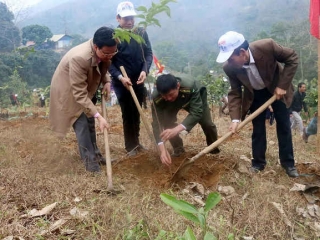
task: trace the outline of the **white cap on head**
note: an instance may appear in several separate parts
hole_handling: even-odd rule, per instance
[[[119,3],[118,7],[117,8],[117,15],[120,15],[120,17],[134,16],[138,15],[137,14],[134,9],[134,7],[132,3],[128,1],[123,2]]]
[[[220,52],[216,60],[218,63],[222,63],[228,60],[232,54],[235,49],[245,42],[245,39],[243,35],[239,33],[232,31],[230,31],[226,33],[219,38],[218,43],[220,50]]]

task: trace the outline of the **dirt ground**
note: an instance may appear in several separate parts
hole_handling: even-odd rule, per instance
[[[263,199],[263,193],[280,191],[277,186],[291,187],[295,183],[310,185],[317,185],[320,181],[320,168],[315,137],[311,138],[308,144],[303,143],[298,135],[293,133],[296,161],[296,165],[302,176],[297,179],[289,179],[280,167],[277,161],[277,141],[275,135],[275,126],[268,126],[268,143],[267,157],[272,159],[264,172],[255,176],[250,175],[247,169],[250,165],[250,141],[251,125],[246,126],[241,132],[233,136],[220,146],[221,153],[216,155],[205,154],[194,162],[182,178],[172,180],[173,175],[182,162],[194,156],[206,147],[204,136],[200,127],[196,126],[191,133],[183,137],[185,147],[187,152],[181,156],[173,159],[173,164],[169,168],[161,164],[151,140],[147,136],[145,129],[141,125],[141,143],[149,149],[134,157],[128,157],[123,147],[122,127],[120,110],[118,106],[108,108],[108,117],[111,127],[109,134],[110,151],[112,160],[113,180],[115,188],[127,193],[126,198],[132,199],[134,195],[140,196],[132,202],[126,204],[138,205],[147,198],[154,198],[153,194],[175,191],[177,195],[191,183],[201,184],[207,192],[216,191],[220,186],[233,185],[237,193],[244,196],[251,191],[260,191],[261,186],[257,187],[258,182],[265,185],[259,194]],[[100,193],[105,192],[106,182],[105,166],[102,167],[103,173],[96,178],[90,177],[79,158],[76,139],[72,129],[64,140],[58,140],[50,130],[45,110],[38,109],[31,114],[23,112],[9,115],[9,119],[0,119],[0,135],[2,139],[0,146],[0,192],[2,208],[0,218],[5,223],[12,227],[0,228],[0,239],[10,235],[18,236],[19,232],[27,239],[58,239],[57,235],[49,235],[43,238],[31,238],[37,230],[13,230],[12,222],[19,221],[19,216],[34,207],[40,208],[55,198],[61,201],[71,202],[70,197],[61,197],[58,192],[68,191],[72,196],[78,196],[77,190],[81,189],[81,183],[84,189],[94,186],[89,192]],[[293,236],[293,228],[289,231],[284,223],[283,232],[277,233],[277,237],[266,238],[260,226],[254,230],[252,226],[248,227],[246,221],[252,217],[247,216],[247,220],[241,220],[246,214],[241,214],[235,216],[231,222],[239,220],[237,232],[244,231],[243,235],[253,235],[260,239],[288,239]],[[112,223],[113,229],[99,230],[94,234],[86,228],[83,232],[64,239],[125,239],[119,232],[123,232],[123,226],[118,229],[119,219],[117,223]],[[215,118],[220,137],[227,132],[230,117],[226,116],[221,118]],[[304,206],[308,204],[301,192],[294,195],[294,199],[299,199],[299,205]],[[98,146],[104,155],[104,149],[103,134],[97,133]],[[300,239],[316,239],[316,233],[306,234],[310,229],[308,228],[301,234],[310,237]],[[157,199],[154,207],[155,215],[164,213],[160,210],[155,210],[160,203]],[[319,188],[314,188],[312,196],[316,198],[320,196]],[[6,212],[9,206],[15,209],[10,218]],[[181,222],[174,231],[185,228],[185,223]],[[147,108],[144,113],[151,124],[151,118]],[[115,205],[124,199],[115,197]],[[298,206],[288,205],[288,209],[294,210]],[[181,112],[178,118],[183,118],[186,113]],[[275,199],[279,197],[268,195],[268,198]],[[76,223],[72,228],[81,229]],[[123,209],[129,207],[125,204],[120,206]],[[271,218],[263,221],[274,222]],[[46,179],[54,184],[45,183]],[[69,181],[73,189],[68,188]],[[252,199],[257,204],[259,199]],[[154,239],[152,238],[136,238],[140,239]],[[81,193],[87,197],[88,193]],[[300,220],[293,220],[302,224]],[[33,184],[34,191],[30,190]],[[103,234],[109,234],[110,238]],[[234,211],[238,208],[233,206]],[[172,151],[169,144],[168,149]],[[25,226],[29,225],[24,221]]]

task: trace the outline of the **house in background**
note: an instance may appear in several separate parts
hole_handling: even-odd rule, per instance
[[[57,35],[53,35],[49,40],[53,42],[54,49],[61,49],[69,47],[72,45],[73,38],[71,36],[64,34],[59,34]]]
[[[36,45],[34,41],[27,41],[25,45],[27,47],[31,47]]]

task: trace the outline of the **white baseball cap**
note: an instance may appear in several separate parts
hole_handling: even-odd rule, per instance
[[[120,17],[134,16],[138,15],[137,14],[134,9],[134,7],[132,3],[128,1],[123,2],[119,3],[118,7],[117,8],[117,15],[120,15]]]
[[[232,31],[230,31],[226,33],[219,38],[218,43],[220,50],[220,52],[218,56],[216,61],[219,63],[222,63],[228,60],[232,54],[235,49],[245,42],[245,39],[243,35],[239,33]]]

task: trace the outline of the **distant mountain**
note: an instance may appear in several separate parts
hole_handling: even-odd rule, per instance
[[[293,22],[308,18],[309,0],[240,0],[230,0],[226,1],[216,0],[205,0],[201,1],[187,0],[180,0],[176,3],[170,3],[171,13],[171,19],[164,14],[158,17],[162,27],[151,27],[148,29],[149,37],[153,43],[161,41],[175,41],[179,42],[192,41],[196,44],[198,42],[204,42],[215,44],[218,37],[226,31],[233,30],[244,33],[248,39],[263,30],[267,31],[274,23],[282,21],[288,21]],[[86,37],[91,37],[95,30],[103,25],[117,26],[116,18],[116,10],[117,4],[121,1],[103,1],[81,0],[72,1],[64,0],[44,0],[34,7],[30,18],[20,23],[20,27],[32,24],[38,24],[48,26],[54,34],[64,33],[71,34],[80,34]],[[149,7],[151,4],[151,0],[134,0],[135,7],[142,5]]]
[[[37,4],[36,5],[29,8],[30,12],[30,16],[33,16],[40,13],[51,9],[64,3],[69,2],[71,1],[69,0],[43,0]]]

